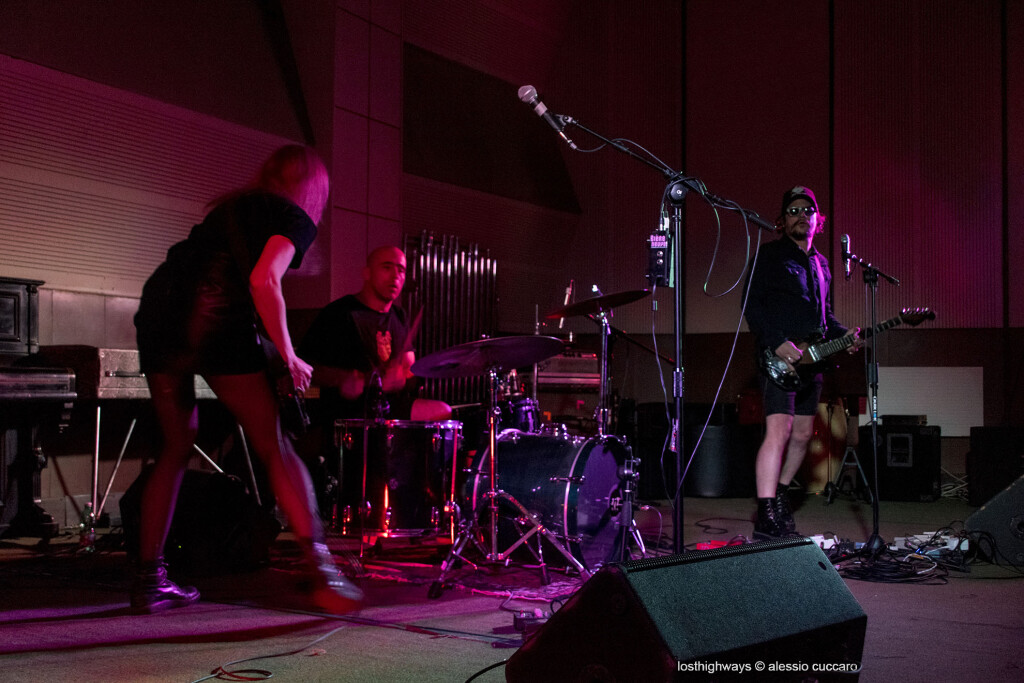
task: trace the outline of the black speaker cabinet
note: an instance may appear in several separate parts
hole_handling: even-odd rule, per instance
[[[170,568],[191,575],[215,575],[252,571],[269,562],[269,548],[282,527],[269,511],[260,508],[240,480],[227,474],[186,469],[165,549],[165,557]],[[145,469],[127,490],[119,501],[127,553],[131,558],[137,555],[139,538],[141,499],[151,469]]]
[[[924,502],[937,500],[941,494],[941,429],[937,426],[903,425],[878,425],[879,499],[889,501]],[[869,481],[874,486],[874,465],[871,426],[861,426],[859,432],[858,459]]]
[[[718,407],[703,435],[684,482],[684,495],[696,497],[751,497],[755,496],[754,464],[761,437],[761,425],[737,424],[734,405]],[[641,459],[638,490],[639,496],[642,500],[670,498],[673,494],[677,485],[675,452],[666,449],[662,460],[662,453],[669,430],[664,404],[651,404],[637,405],[635,432],[628,435],[634,454]],[[684,409],[685,418],[684,445],[688,457],[701,432],[711,406],[688,404]]]
[[[761,425],[742,425],[738,424],[710,425],[702,433],[703,423],[697,425],[687,424],[685,445],[688,457],[699,437],[700,442],[686,475],[684,490],[685,496],[702,497],[756,497],[755,471],[755,461],[761,437]]]
[[[981,506],[991,499],[1024,473],[1024,427],[972,427],[970,431],[970,449],[966,458],[966,471],[968,483],[968,503],[973,506]]]
[[[821,549],[806,538],[744,545],[605,566],[593,576],[506,663],[506,680],[512,683],[547,681],[653,682],[692,679],[707,680],[710,666],[734,665],[733,671],[746,671],[745,680],[856,680],[862,656],[867,617]],[[778,665],[798,666],[800,670],[779,671]],[[847,672],[837,676],[835,666],[840,664]],[[834,667],[829,673],[820,664]]]
[[[982,552],[997,564],[1009,564],[1017,566],[1024,566],[1024,476],[1022,476],[965,520],[965,528],[970,535],[971,543],[977,543]]]

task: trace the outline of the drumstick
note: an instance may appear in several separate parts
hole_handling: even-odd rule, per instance
[[[412,350],[412,345],[421,325],[422,319],[423,309],[421,308],[414,317],[412,322],[409,327],[408,332],[398,353],[392,353],[391,357],[386,361],[381,369],[381,373],[386,373],[389,368],[396,362],[400,362],[408,352]]]
[[[401,352],[398,356],[404,356],[404,354],[412,350],[412,345],[421,325],[423,313],[423,309],[421,308],[414,317],[413,321],[409,327],[408,331],[402,346]]]

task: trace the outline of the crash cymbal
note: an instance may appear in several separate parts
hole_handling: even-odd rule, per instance
[[[644,289],[619,292],[583,300],[560,308],[546,315],[546,319],[553,319],[571,317],[581,315],[591,315],[601,313],[622,305],[628,304],[650,295],[650,290]]]
[[[553,337],[532,335],[503,337],[479,340],[462,344],[430,354],[414,363],[411,369],[414,375],[426,378],[443,378],[466,377],[488,373],[492,370],[505,371],[535,364],[559,353],[563,348],[563,341]]]

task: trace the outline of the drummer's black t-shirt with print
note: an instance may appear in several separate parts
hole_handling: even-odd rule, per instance
[[[341,369],[358,370],[370,376],[375,370],[381,372],[385,365],[401,352],[407,336],[407,317],[405,311],[396,304],[383,313],[367,307],[354,295],[346,295],[323,308],[307,332],[298,350],[299,357],[314,365],[325,365]],[[326,414],[336,419],[376,417],[368,413],[368,393],[353,401],[342,398],[336,388],[322,387],[321,402]],[[414,394],[414,384],[399,393],[385,395],[391,410],[384,416],[390,419],[408,419]]]

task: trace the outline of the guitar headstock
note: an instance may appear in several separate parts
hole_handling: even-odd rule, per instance
[[[936,316],[934,312],[928,308],[903,308],[900,314],[901,321],[906,325],[915,326],[927,320],[934,320]]]

